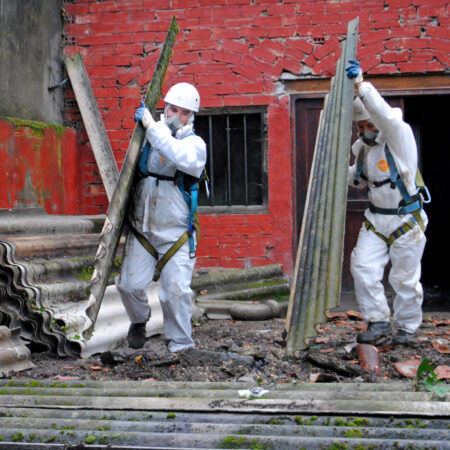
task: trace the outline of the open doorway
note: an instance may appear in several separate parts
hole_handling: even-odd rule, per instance
[[[432,196],[432,202],[424,206],[429,218],[427,233],[427,243],[422,261],[422,282],[425,288],[426,299],[434,296],[441,302],[446,302],[450,309],[450,276],[448,266],[448,255],[450,255],[450,230],[447,226],[450,222],[447,194],[450,190],[450,140],[447,129],[448,125],[450,94],[430,94],[397,96],[395,92],[387,92],[385,97],[392,106],[401,106],[405,113],[405,119],[412,127],[416,137],[420,155],[420,165],[423,176]],[[319,114],[323,101],[320,95],[314,97],[298,95],[293,98],[293,109],[295,129],[296,197],[296,216],[297,234],[300,230],[308,182],[308,177],[312,158]],[[362,213],[367,205],[359,198],[351,194],[347,206],[347,216],[342,281],[342,290],[353,291],[353,282],[349,268],[349,261],[351,250],[354,246],[361,222]]]
[[[418,145],[421,170],[426,184],[432,196],[432,202],[424,206],[430,221],[426,233],[427,241],[422,262],[422,275],[421,280],[425,290],[424,307],[433,310],[450,309],[450,279],[448,267],[448,259],[450,252],[450,232],[448,228],[450,221],[450,214],[447,195],[450,191],[450,140],[448,132],[448,119],[450,111],[450,94],[410,96],[404,97],[405,119],[413,128]]]
[[[450,190],[450,142],[448,124],[450,95],[435,95],[407,96],[404,99],[405,115],[405,121],[411,125],[415,133],[419,151],[420,165],[425,182],[432,196],[432,202],[424,206],[430,221],[426,232],[427,242],[422,262],[422,282],[426,290],[439,290],[443,293],[450,292],[450,279],[448,265],[450,250],[450,231],[448,227],[450,216],[448,194]],[[446,300],[450,303],[448,296]]]

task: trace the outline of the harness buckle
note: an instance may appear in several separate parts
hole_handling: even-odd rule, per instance
[[[196,256],[196,252],[194,251],[190,251],[189,254],[190,259],[194,259]]]
[[[419,194],[421,197],[424,204],[427,204],[431,202],[431,195],[427,187],[425,186],[421,186],[419,189]]]

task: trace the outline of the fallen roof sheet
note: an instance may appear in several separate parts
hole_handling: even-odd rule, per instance
[[[111,276],[94,335],[88,341],[82,338],[86,318],[85,311],[88,299],[89,282],[104,216],[68,216],[48,215],[40,208],[17,210],[0,210],[0,295],[2,299],[0,310],[0,323],[11,328],[20,327],[22,339],[44,345],[61,356],[83,357],[113,348],[116,343],[125,338],[129,325],[129,321]],[[153,310],[152,318],[147,325],[147,335],[162,333],[162,315],[159,304],[156,285],[151,285],[148,290],[148,297]],[[117,260],[117,270],[120,265],[120,256]]]
[[[88,290],[93,267],[93,262],[105,216],[69,216],[49,215],[41,208],[13,210],[0,210],[0,321],[0,325],[20,328],[21,337],[25,340],[43,345],[61,356],[85,357],[112,349],[127,336],[129,321],[111,275],[92,337],[88,341],[82,337],[86,318],[85,311],[88,300]],[[266,298],[277,293],[289,291],[289,286],[279,264],[244,269],[200,269],[193,275],[192,288],[198,292],[207,290],[208,294],[198,296],[197,306],[201,306],[203,312],[214,311],[218,308],[229,315],[231,306],[239,307],[239,301],[232,305],[218,298]],[[152,309],[152,316],[147,325],[147,335],[161,334],[163,330],[163,319],[158,297],[158,283],[152,283],[146,292]],[[251,303],[247,302],[245,313],[263,317],[267,308],[272,316],[277,314],[276,305]],[[115,271],[119,270],[121,258],[117,257]]]
[[[8,413],[0,418],[0,433],[4,442],[15,442],[16,448],[32,442],[34,448],[45,448],[43,443],[109,445],[132,449],[155,448],[270,448],[274,449],[323,448],[448,448],[448,418],[450,414],[450,401],[434,401],[431,392],[414,392],[411,383],[361,384],[353,383],[289,384],[257,386],[251,383],[154,382],[146,381],[70,381],[61,383],[49,381],[21,380],[0,380],[0,404]]]

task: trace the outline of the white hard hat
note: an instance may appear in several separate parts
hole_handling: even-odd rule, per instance
[[[200,97],[198,92],[196,88],[190,84],[185,82],[183,82],[174,85],[170,88],[165,97],[164,101],[172,105],[187,109],[191,111],[197,112],[199,111]]]
[[[362,102],[359,97],[356,97],[353,102],[353,120],[357,122],[360,121],[366,120],[370,120],[370,116],[367,110]]]

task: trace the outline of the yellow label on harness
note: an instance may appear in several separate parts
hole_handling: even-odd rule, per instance
[[[387,171],[389,168],[389,166],[386,160],[383,159],[378,162],[378,168],[383,172]]]

